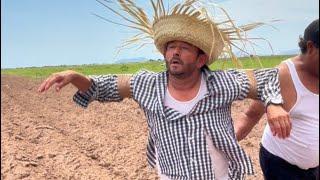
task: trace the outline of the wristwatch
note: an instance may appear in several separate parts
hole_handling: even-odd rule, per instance
[[[275,98],[271,99],[267,102],[266,107],[267,107],[272,104],[273,105],[283,105],[283,99],[281,98]]]

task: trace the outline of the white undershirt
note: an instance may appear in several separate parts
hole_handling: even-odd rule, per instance
[[[164,101],[164,105],[177,111],[184,115],[187,115],[195,106],[200,100],[204,98],[208,91],[207,88],[206,82],[203,75],[202,74],[200,86],[199,90],[197,94],[192,100],[188,101],[179,101],[173,98],[168,90],[166,91]],[[215,175],[215,179],[218,180],[227,180],[228,178],[228,161],[223,153],[214,147],[212,140],[212,138],[205,132],[207,147],[212,161],[213,167],[213,171]],[[158,173],[161,180],[169,180],[171,179],[167,176],[161,173],[160,165],[156,162],[158,170]],[[156,152],[156,156],[158,160],[157,154]]]
[[[296,71],[295,66],[291,60],[287,60],[286,63],[289,69],[291,77],[293,81],[294,86],[297,93],[297,99],[294,105],[289,112],[290,117],[292,125],[292,129],[289,137],[285,139],[281,139],[275,136],[273,136],[269,126],[267,125],[264,131],[262,139],[262,145],[271,153],[285,160],[291,164],[293,164],[303,169],[307,169],[312,168],[319,166],[319,95],[312,92],[305,87],[301,81]]]

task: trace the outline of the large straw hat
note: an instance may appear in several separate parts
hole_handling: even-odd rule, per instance
[[[192,17],[185,15],[172,15],[168,16],[165,16],[153,24],[154,36],[154,42],[158,50],[163,54],[165,53],[165,49],[168,42],[176,40],[183,41],[191,44],[199,48],[203,51],[209,56],[209,60],[206,64],[211,64],[221,53],[224,47],[224,43],[221,36],[218,31],[216,27],[212,26],[212,23],[208,22],[200,21],[196,17]]]
[[[199,0],[186,0],[181,3],[177,3],[170,8],[165,8],[163,0],[150,0],[154,12],[152,21],[150,21],[143,9],[139,7],[131,0],[116,0],[122,9],[119,11],[111,7],[111,4],[106,3],[107,1],[96,0],[101,4],[119,16],[129,24],[123,24],[111,21],[110,20],[95,14],[97,16],[107,21],[120,25],[126,26],[140,31],[139,33],[124,43],[122,47],[125,47],[133,43],[136,43],[140,41],[145,42],[146,39],[151,39],[159,51],[164,55],[167,43],[171,41],[178,40],[189,43],[199,48],[208,55],[209,59],[207,63],[209,65],[217,59],[221,54],[226,55],[231,58],[236,65],[241,65],[232,51],[232,47],[233,47],[243,52],[247,52],[245,46],[239,47],[235,41],[241,41],[243,46],[248,40],[245,32],[255,28],[265,23],[252,23],[247,25],[236,27],[234,23],[224,9],[219,7],[226,16],[226,18],[221,20],[221,22],[215,22],[213,17],[207,7],[209,4],[204,4]],[[127,14],[123,16],[122,11]],[[144,43],[140,46],[143,46],[148,43]]]

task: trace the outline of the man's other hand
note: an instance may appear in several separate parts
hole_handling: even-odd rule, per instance
[[[288,112],[284,110],[282,106],[280,105],[275,105],[271,104],[267,106],[267,118],[269,126],[274,136],[276,136],[277,134],[278,137],[283,139],[289,137],[292,126],[290,118]]]

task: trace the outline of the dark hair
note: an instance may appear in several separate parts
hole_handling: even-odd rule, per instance
[[[301,53],[304,54],[307,52],[307,41],[305,40],[300,36],[299,39],[299,43],[298,44],[300,48]]]
[[[311,22],[305,30],[304,32],[304,36],[302,38],[300,35],[299,39],[300,39],[298,44],[299,44],[300,49],[302,54],[306,53],[307,49],[307,43],[308,41],[312,41],[315,47],[319,48],[319,19],[315,19],[312,23]]]

